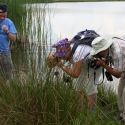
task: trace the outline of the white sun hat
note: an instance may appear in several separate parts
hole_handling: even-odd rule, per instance
[[[106,39],[103,37],[98,37],[93,40],[91,46],[92,44],[92,48],[90,54],[91,55],[95,55],[100,52],[104,50],[105,50],[110,47],[110,46],[113,42],[113,40],[111,39]]]

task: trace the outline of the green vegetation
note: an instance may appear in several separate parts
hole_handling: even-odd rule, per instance
[[[111,1],[125,1],[123,0],[54,0],[54,2],[101,2],[108,1],[106,2]]]
[[[116,118],[117,112],[116,95],[110,91],[105,92],[103,87],[102,86],[99,90],[98,98],[100,98],[98,103],[97,106],[97,114],[95,115],[90,114],[90,112],[87,104],[86,103],[86,97],[84,101],[86,105],[85,106],[82,110],[80,109],[75,108],[76,106],[77,100],[73,97],[75,97],[74,92],[70,83],[66,85],[67,84],[62,81],[58,82],[60,81],[53,82],[53,76],[47,78],[47,77],[43,77],[43,73],[39,74],[39,78],[38,79],[32,68],[31,70],[31,74],[27,75],[26,78],[24,77],[17,76],[18,73],[14,74],[16,75],[12,81],[8,84],[2,83],[1,81],[0,88],[0,115],[1,121],[0,119],[0,124],[5,125],[3,124],[10,125],[63,125],[98,125],[102,124],[103,125],[111,125],[115,124],[120,125],[120,123]],[[47,76],[47,71],[44,71],[45,75],[46,76]]]
[[[0,82],[0,125],[112,125],[116,124],[118,125],[122,124],[116,118],[118,110],[117,107],[117,95],[111,90],[105,90],[104,86],[99,86],[98,100],[97,109],[97,114],[94,115],[90,114],[86,98],[85,96],[84,100],[85,104],[83,109],[76,108],[77,99],[76,99],[74,94],[75,92],[73,88],[71,83],[65,83],[61,78],[60,74],[56,76],[54,75],[54,71],[49,69],[46,65],[46,61],[47,51],[47,45],[51,43],[46,42],[52,40],[48,40],[48,36],[52,36],[48,32],[51,28],[51,24],[46,24],[46,4],[44,5],[44,9],[41,10],[37,4],[35,4],[34,9],[30,3],[38,3],[42,1],[32,0],[2,0],[1,2],[8,4],[9,10],[8,17],[13,20],[18,30],[18,41],[12,45],[14,45],[12,51],[12,57],[14,65],[14,79],[6,83],[6,82],[2,80]],[[28,42],[29,38],[30,35],[30,42],[33,43],[35,38],[37,38],[37,46]],[[35,23],[33,19],[34,15],[37,20]],[[47,3],[49,1],[43,1]],[[24,4],[27,3],[27,6]]]

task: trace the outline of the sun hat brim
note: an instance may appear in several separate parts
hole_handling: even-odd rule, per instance
[[[95,38],[92,42],[92,48],[90,54],[91,55],[95,55],[100,52],[104,50],[105,50],[110,47],[113,42],[113,40],[111,39],[106,39],[102,37],[99,37]]]

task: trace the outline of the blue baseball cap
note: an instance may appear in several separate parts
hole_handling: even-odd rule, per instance
[[[1,13],[7,12],[8,10],[8,8],[6,4],[2,3],[0,3],[0,10],[4,11],[2,12],[0,12]]]

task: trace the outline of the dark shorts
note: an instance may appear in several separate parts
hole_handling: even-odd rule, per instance
[[[12,70],[13,65],[12,62],[11,57],[11,53],[9,52],[0,52],[0,73],[1,77],[5,80],[7,80],[11,79],[13,75]]]

